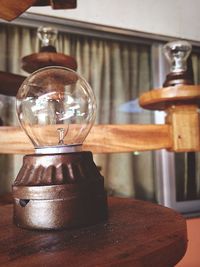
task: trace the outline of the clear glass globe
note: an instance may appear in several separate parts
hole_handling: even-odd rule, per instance
[[[189,42],[180,40],[176,40],[178,41],[167,42],[169,43],[165,44],[163,48],[164,52],[165,55],[170,64],[170,71],[173,72],[179,72],[186,71],[187,69],[187,60],[191,52],[192,48],[191,44]]]
[[[24,81],[19,90],[16,98],[18,118],[22,127],[31,140],[35,148],[69,146],[82,144],[89,132],[94,122],[96,113],[96,102],[94,94],[89,84],[82,77],[72,70],[62,67],[46,67],[35,72]]]
[[[47,46],[51,45],[54,46],[55,42],[56,41],[58,32],[57,29],[54,28],[49,26],[40,26],[37,31],[37,35],[40,40],[41,40],[42,44],[42,46]]]

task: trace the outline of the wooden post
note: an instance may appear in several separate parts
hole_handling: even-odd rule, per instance
[[[152,110],[165,110],[167,114],[166,118],[166,122],[169,126],[170,131],[171,148],[166,148],[170,151],[179,152],[195,152],[200,150],[200,138],[199,115],[198,108],[200,105],[200,85],[177,85],[175,86],[171,86],[150,91],[143,94],[140,98],[140,105],[144,108]]]
[[[172,146],[169,150],[177,152],[199,151],[200,147],[199,123],[199,119],[198,106],[196,105],[173,105],[167,109],[166,123],[171,125],[171,130]]]

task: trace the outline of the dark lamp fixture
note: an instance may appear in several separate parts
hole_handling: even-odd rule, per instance
[[[76,227],[93,224],[106,219],[107,215],[107,198],[104,189],[104,182],[102,177],[93,161],[92,153],[87,151],[82,151],[82,145],[94,122],[96,111],[96,104],[95,97],[91,88],[87,82],[75,72],[69,69],[61,67],[49,67],[37,71],[31,75],[24,81],[19,90],[17,96],[17,112],[20,123],[25,132],[32,142],[35,148],[35,154],[31,155],[26,155],[23,160],[23,165],[13,185],[14,203],[14,221],[18,226],[26,228],[45,229],[55,229]]]

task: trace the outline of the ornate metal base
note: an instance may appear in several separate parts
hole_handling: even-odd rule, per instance
[[[104,188],[103,178],[94,163],[90,152],[78,152],[76,153],[50,155],[29,155],[25,156],[23,165],[13,186],[14,206],[14,223],[18,226],[25,228],[36,229],[47,229],[45,230],[77,227],[94,224],[107,219],[107,197]]]

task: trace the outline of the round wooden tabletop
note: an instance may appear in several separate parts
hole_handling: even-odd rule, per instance
[[[185,253],[187,245],[187,237],[186,224],[184,218],[176,212],[170,209],[151,203],[131,199],[113,198],[109,198],[109,217],[108,221],[92,226],[79,229],[56,231],[33,231],[17,228],[12,222],[12,205],[0,205],[0,266],[8,267],[13,266],[25,267],[40,266],[56,267],[60,266],[75,267],[101,267],[105,266],[122,267],[140,267],[144,266],[151,267],[162,267],[173,266],[182,258]]]

